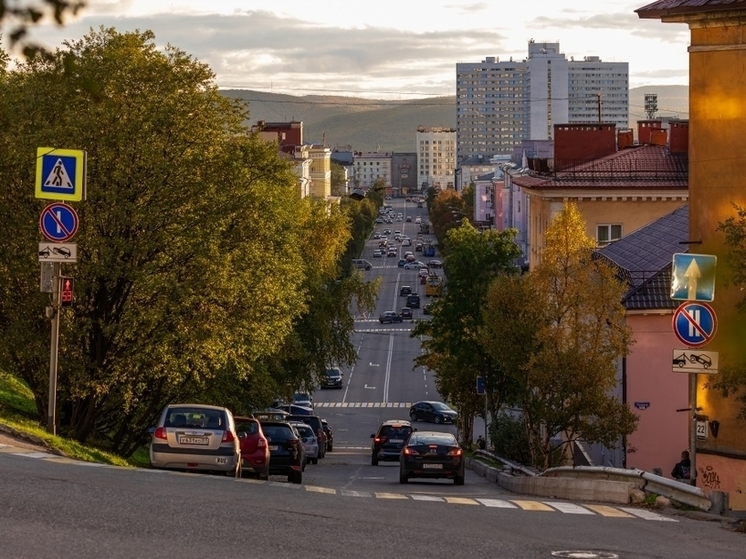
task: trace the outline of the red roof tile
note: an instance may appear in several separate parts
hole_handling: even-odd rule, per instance
[[[688,160],[686,155],[671,154],[666,146],[645,145],[623,150],[599,159],[579,164],[565,170],[543,174],[531,173],[530,175],[514,176],[513,181],[516,185],[534,189],[597,189],[601,188],[626,189],[671,189],[688,189]]]

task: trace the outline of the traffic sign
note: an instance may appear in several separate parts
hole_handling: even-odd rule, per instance
[[[77,263],[77,243],[55,243],[39,242],[38,258],[40,262],[58,262]]]
[[[712,307],[705,303],[697,302],[689,302],[681,304],[674,313],[672,322],[674,333],[680,341],[691,348],[703,346],[710,342],[714,336],[717,329],[717,318]]]
[[[85,199],[86,171],[86,153],[82,150],[59,149],[47,147],[38,147],[37,152],[35,198],[70,201],[80,201]]]
[[[717,257],[713,255],[709,255],[682,253],[673,254],[671,298],[675,300],[700,301],[710,302],[714,300],[716,263]]]
[[[708,440],[708,426],[707,421],[697,420],[696,423],[696,438],[699,440]]]
[[[64,307],[67,306],[72,306],[73,301],[74,297],[74,278],[70,277],[61,277],[62,283],[60,293],[60,305]]]
[[[718,352],[698,350],[692,351],[688,349],[674,349],[673,353],[672,368],[673,372],[694,373],[701,373],[716,374],[718,371]]]
[[[39,225],[42,232],[47,239],[53,242],[64,242],[70,240],[77,232],[79,221],[78,215],[71,206],[61,203],[52,203],[45,207],[41,212]]]
[[[479,375],[476,379],[476,394],[479,395],[485,395],[486,392],[485,387],[485,381],[484,377],[480,376]]]

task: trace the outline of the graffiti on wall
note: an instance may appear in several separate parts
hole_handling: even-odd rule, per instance
[[[720,479],[718,474],[712,466],[709,465],[703,468],[698,468],[699,473],[699,477],[703,486],[712,489],[720,489]]]

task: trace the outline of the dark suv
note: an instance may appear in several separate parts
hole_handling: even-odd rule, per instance
[[[371,464],[375,466],[381,461],[399,461],[401,450],[406,443],[413,430],[411,423],[406,420],[387,420],[380,425],[376,433],[371,435],[372,441],[372,449]]]
[[[330,367],[325,370],[325,373],[321,384],[321,388],[343,388],[343,375],[341,370],[337,367]]]
[[[318,458],[324,458],[326,451],[326,437],[320,416],[314,415],[289,415],[286,421],[297,421],[305,423],[312,427],[317,438],[319,447],[319,454]]]
[[[297,484],[302,484],[302,474],[305,463],[305,457],[302,443],[295,430],[290,424],[284,421],[262,421],[261,426],[268,443],[270,453],[269,474],[274,475],[287,475],[288,481]]]

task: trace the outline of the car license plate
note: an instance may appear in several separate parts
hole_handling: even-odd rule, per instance
[[[272,451],[276,451],[278,450],[278,446],[276,445],[269,445],[269,450]]]
[[[389,442],[392,443],[400,443],[404,441],[401,439],[389,439]]]
[[[227,458],[225,457],[217,457],[216,459],[216,463],[219,464],[227,464]]]
[[[179,439],[179,444],[200,445],[208,445],[209,441],[207,437],[198,437],[180,436]]]
[[[442,469],[444,465],[437,463],[425,463],[422,465],[423,469]]]

